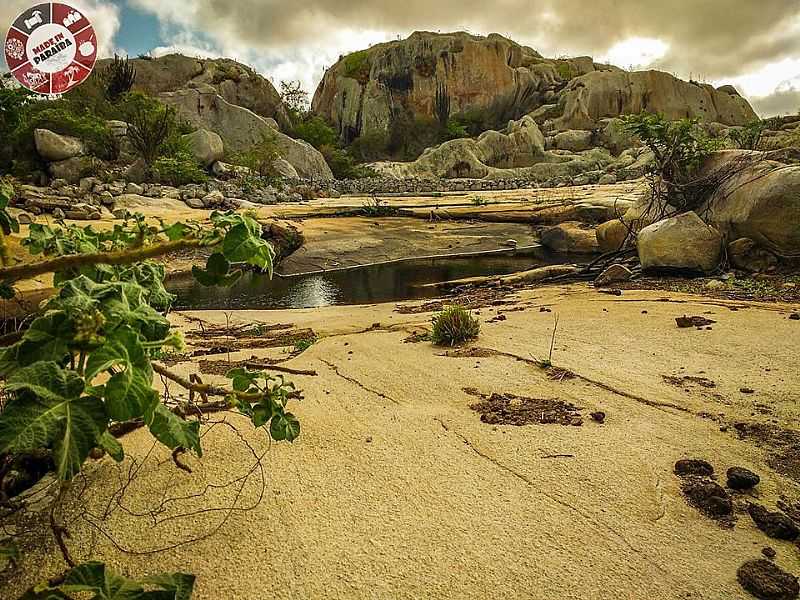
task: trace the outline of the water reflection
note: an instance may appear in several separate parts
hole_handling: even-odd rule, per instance
[[[308,308],[335,305],[363,304],[436,297],[439,293],[436,289],[418,287],[423,284],[467,277],[497,274],[505,274],[538,266],[569,261],[569,257],[553,255],[542,248],[533,248],[518,251],[468,257],[417,259],[337,271],[281,277],[276,275],[272,280],[262,275],[248,273],[232,288],[205,288],[190,277],[170,282],[168,288],[178,295],[176,309],[259,309]]]

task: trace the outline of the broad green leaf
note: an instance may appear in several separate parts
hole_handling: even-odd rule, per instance
[[[161,403],[156,403],[145,415],[145,420],[153,436],[168,448],[173,449],[180,447],[195,451],[198,456],[202,456],[202,449],[200,445],[199,430],[199,421],[188,421],[176,415]]]
[[[226,377],[232,380],[233,389],[238,392],[245,392],[249,390],[251,386],[255,385],[257,380],[264,377],[262,373],[255,371],[251,371],[244,368],[237,368],[229,371],[226,375]]]
[[[27,366],[38,361],[51,361],[60,363],[68,356],[69,350],[68,346],[69,342],[74,336],[74,328],[71,321],[63,311],[48,311],[46,314],[34,320],[29,328],[25,333],[17,356],[21,366]]]
[[[142,583],[157,586],[164,590],[175,592],[174,600],[189,600],[192,595],[196,576],[183,573],[164,573],[147,577],[142,580]]]
[[[123,326],[107,337],[105,343],[89,355],[86,366],[86,379],[90,382],[98,375],[114,367],[123,369],[111,376],[105,386],[106,405],[109,417],[116,421],[124,421],[141,417],[158,401],[157,393],[152,389],[153,371],[145,350],[138,335],[128,327]]]
[[[222,248],[225,258],[232,263],[246,263],[272,272],[274,252],[270,244],[261,238],[259,234],[252,231],[246,223],[241,223],[231,229],[225,237]]]
[[[205,270],[201,269],[196,266],[192,268],[193,275],[200,284],[207,287],[216,286],[229,286],[236,282],[241,276],[241,270],[230,274],[230,264],[223,254],[219,253],[214,253],[209,257]]]
[[[68,481],[77,474],[96,441],[107,426],[107,418],[102,402],[96,398],[80,396],[84,389],[84,381],[77,373],[63,369],[55,362],[40,362],[28,367],[16,370],[7,381],[6,389],[16,395],[0,415],[0,452],[25,452],[44,447],[52,447],[58,476]]]
[[[300,435],[300,424],[296,417],[291,413],[277,414],[273,417],[270,426],[270,434],[273,439],[277,441],[287,441],[292,442]]]
[[[104,450],[117,462],[121,462],[124,458],[124,451],[122,446],[119,442],[109,431],[104,431],[98,440],[98,446]]]

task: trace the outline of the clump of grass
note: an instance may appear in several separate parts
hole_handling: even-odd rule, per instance
[[[446,345],[453,346],[478,337],[480,329],[480,321],[463,307],[458,305],[454,305],[446,308],[433,318],[433,325],[430,338],[435,345]]]
[[[314,336],[311,338],[301,338],[295,341],[294,349],[293,354],[299,354],[309,349],[317,340]]]

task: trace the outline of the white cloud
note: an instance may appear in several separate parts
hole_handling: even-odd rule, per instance
[[[608,50],[604,55],[597,57],[599,61],[626,68],[640,69],[649,66],[665,56],[669,49],[669,45],[661,40],[652,38],[632,37],[617,43]]]

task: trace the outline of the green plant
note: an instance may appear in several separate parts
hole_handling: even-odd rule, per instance
[[[574,78],[576,75],[572,64],[566,61],[559,61],[556,66],[556,70],[559,76],[563,80],[568,81]]]
[[[734,146],[739,149],[752,150],[762,150],[763,142],[763,135],[766,130],[777,128],[777,120],[773,119],[760,120],[760,119],[751,122],[740,128],[731,128],[727,134]]]
[[[343,76],[358,80],[362,85],[367,83],[369,79],[371,67],[368,50],[362,50],[350,54],[344,57],[343,62]]]
[[[162,156],[156,159],[152,165],[152,169],[155,176],[160,182],[176,187],[188,184],[194,184],[203,183],[208,180],[208,176],[200,164],[190,151],[186,150],[180,150],[171,156]]]
[[[453,305],[445,309],[433,317],[433,325],[431,333],[431,341],[437,345],[446,345],[453,346],[477,338],[480,330],[480,321],[463,307],[458,305]]]
[[[268,133],[264,133],[259,142],[250,147],[247,151],[232,157],[231,159],[234,164],[245,167],[258,176],[273,180],[280,176],[275,166],[275,162],[281,157],[277,141],[274,135]]]
[[[471,199],[471,203],[475,206],[485,206],[489,204],[489,202],[487,198],[479,196],[472,196]]]
[[[116,424],[137,424],[148,428],[155,440],[177,454],[187,451],[202,455],[199,418],[188,417],[210,410],[234,410],[249,417],[255,427],[265,427],[274,441],[293,441],[300,433],[299,422],[286,408],[295,388],[281,377],[239,369],[229,372],[230,389],[190,382],[153,360],[169,349],[179,350],[184,346],[180,332],[173,330],[165,315],[173,299],[164,288],[164,266],[150,259],[191,248],[213,248],[205,269],[192,269],[202,285],[224,285],[235,281],[247,265],[272,273],[274,250],[261,236],[261,225],[247,214],[214,212],[207,227],[192,223],[150,225],[138,214],[106,231],[96,231],[90,227],[34,225],[24,243],[37,262],[0,266],[0,287],[13,292],[15,282],[53,272],[57,293],[46,302],[27,330],[1,340],[0,374],[8,400],[0,412],[0,456],[44,451],[52,456],[53,470],[62,483],[56,503],[60,502],[91,453],[106,452],[115,462],[124,460],[124,447],[114,434]],[[24,598],[69,598],[74,593],[89,592],[93,598],[189,598],[193,582],[192,576],[166,575],[134,582],[108,572],[100,562],[76,565],[69,554],[64,526],[57,523],[51,513],[51,528],[64,558],[71,569],[53,583],[33,589]],[[155,373],[190,392],[189,404],[170,406],[152,386]],[[192,410],[192,396],[223,395],[225,400]],[[0,223],[9,221],[4,205],[0,209]],[[0,473],[0,490],[6,487],[2,480],[6,473]]]
[[[280,98],[290,115],[292,123],[297,124],[301,122],[308,116],[309,102],[309,93],[302,89],[302,84],[298,81],[281,81],[279,85],[280,89],[279,93]]]
[[[166,146],[178,133],[178,123],[174,109],[163,104],[155,99],[140,93],[132,93],[127,95],[121,109],[128,124],[128,138],[136,153],[150,167],[158,157],[164,154]]]
[[[451,117],[448,121],[445,130],[445,139],[458,139],[471,137],[467,127],[467,124],[463,122],[457,117]]]
[[[323,145],[319,149],[326,161],[336,179],[358,179],[378,176],[377,173],[372,169],[363,165],[357,164],[350,152],[330,145]]]
[[[393,216],[398,214],[398,209],[388,205],[388,201],[381,199],[376,196],[373,196],[364,203],[361,209],[361,214],[368,217],[378,217]]]
[[[295,341],[293,353],[295,354],[299,354],[307,350],[317,341],[317,337],[311,337],[309,338],[301,338]]]
[[[335,146],[337,142],[338,136],[335,130],[320,116],[310,116],[297,124],[292,131],[292,136],[308,142],[317,149],[319,149],[324,146]]]
[[[624,128],[630,133],[636,136],[652,151],[654,158],[650,173],[651,198],[659,205],[670,205],[681,212],[694,209],[706,196],[710,188],[720,182],[698,176],[699,168],[710,154],[721,147],[721,141],[711,139],[699,128],[697,119],[684,119],[673,122],[666,120],[662,115],[644,113],[623,117]]]
[[[131,91],[136,79],[136,71],[133,65],[131,65],[128,58],[122,58],[115,54],[111,63],[107,66],[102,75],[105,86],[105,96],[111,102],[115,102],[120,99],[123,95]]]

